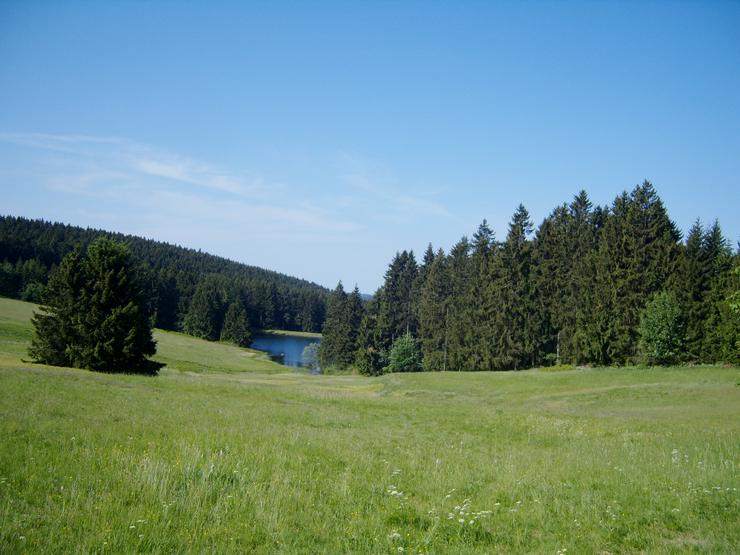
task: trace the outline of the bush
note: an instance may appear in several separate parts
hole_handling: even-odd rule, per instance
[[[660,292],[646,306],[642,314],[639,328],[641,349],[647,363],[661,365],[669,365],[674,363],[678,360],[683,343],[683,327],[680,308],[674,296],[666,292]]]
[[[389,354],[389,363],[385,370],[388,372],[416,372],[423,371],[422,359],[417,341],[408,333],[398,338],[394,343]]]
[[[319,362],[319,342],[312,342],[304,347],[302,354],[303,367],[309,370],[313,374],[317,374],[321,373],[321,370]]]

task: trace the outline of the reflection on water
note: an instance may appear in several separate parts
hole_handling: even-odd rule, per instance
[[[283,335],[261,334],[255,334],[250,347],[254,349],[267,352],[272,360],[289,367],[303,367],[303,351],[306,346],[313,343],[320,343],[320,338]]]

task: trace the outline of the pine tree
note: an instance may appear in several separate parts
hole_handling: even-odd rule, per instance
[[[590,355],[590,361],[599,364],[623,364],[638,361],[638,330],[640,314],[651,295],[663,289],[675,266],[679,251],[678,241],[680,236],[673,222],[669,219],[661,200],[650,183],[646,181],[629,194],[625,193],[617,197],[600,233],[598,248],[590,258],[588,271],[593,275],[586,297],[587,306],[583,316],[584,344]]]
[[[496,361],[495,339],[497,335],[497,317],[496,292],[498,272],[497,259],[498,246],[493,232],[484,218],[473,237],[470,264],[470,270],[466,301],[468,320],[466,336],[467,369],[481,371],[495,369]]]
[[[532,366],[535,362],[536,346],[530,318],[533,305],[533,296],[531,292],[530,272],[531,260],[531,245],[526,237],[533,230],[527,209],[520,204],[512,218],[506,240],[503,245],[501,256],[500,273],[501,278],[498,287],[499,302],[497,308],[499,316],[497,329],[498,334],[496,367],[504,369],[519,369]]]
[[[466,236],[453,246],[448,257],[448,268],[450,279],[450,293],[447,314],[447,353],[448,370],[459,371],[472,369],[470,351],[471,351],[468,332],[470,319],[471,308],[470,304],[472,300],[469,292],[471,285],[471,275],[470,244]]]
[[[221,288],[217,276],[206,276],[199,283],[194,294],[183,325],[185,332],[196,337],[214,341],[220,337],[224,314]]]
[[[226,341],[234,343],[242,347],[248,347],[251,342],[251,335],[247,313],[241,300],[236,298],[230,304],[226,312],[220,338],[222,341]]]
[[[418,274],[418,268],[413,251],[404,251],[395,255],[386,272],[383,287],[383,294],[380,299],[380,312],[377,325],[381,338],[381,349],[389,349],[395,338],[408,333],[416,333],[416,321],[413,303],[413,290]]]
[[[726,299],[732,294],[732,255],[728,241],[724,238],[719,223],[715,221],[712,227],[707,231],[704,242],[703,257],[706,270],[707,287],[705,301],[706,316],[704,320],[704,326],[702,348],[702,361],[709,362],[732,361],[735,340],[732,323],[732,313]]]
[[[44,312],[33,317],[36,334],[29,352],[35,360],[49,364],[70,366],[108,372],[128,372],[154,374],[162,366],[146,359],[156,352],[151,325],[152,315],[149,292],[145,290],[139,272],[132,262],[129,249],[125,245],[102,238],[93,242],[83,257],[81,249],[77,249],[65,258],[59,268],[51,275]]]
[[[319,348],[319,356],[321,367],[325,369],[331,366],[336,366],[340,368],[345,368],[352,364],[356,355],[356,343],[352,339],[352,329],[349,299],[340,280],[334,291],[329,297],[321,344]]]
[[[355,364],[359,372],[364,375],[373,376],[381,375],[385,366],[387,365],[387,352],[381,348],[381,340],[377,324],[380,311],[380,298],[383,294],[382,288],[377,291],[372,299],[366,303],[362,320],[358,333],[357,347],[357,351],[355,359]]]
[[[706,298],[708,291],[709,266],[705,258],[705,233],[701,223],[697,220],[689,230],[685,244],[681,249],[681,253],[671,285],[678,303],[682,310],[682,319],[685,325],[685,336],[682,360],[689,362],[699,362],[702,358],[702,352],[704,341],[705,320],[707,315],[707,307]]]
[[[426,271],[426,276],[424,284],[420,292],[420,298],[418,311],[419,333],[423,362],[425,369],[431,371],[442,371],[447,369],[448,318],[450,290],[450,278],[448,268],[448,262],[441,248]]]

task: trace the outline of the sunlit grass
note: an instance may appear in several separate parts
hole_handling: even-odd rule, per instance
[[[580,553],[736,553],[740,544],[740,385],[739,368],[609,369],[509,373],[392,375],[374,379],[351,376],[310,376],[288,372],[268,374],[251,366],[255,357],[235,357],[229,346],[202,342],[176,334],[159,335],[161,355],[174,365],[155,378],[101,374],[21,363],[30,334],[28,304],[0,300],[0,552],[98,553],[159,552],[274,553]]]

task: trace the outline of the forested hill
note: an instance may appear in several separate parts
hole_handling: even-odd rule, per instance
[[[50,269],[78,244],[84,248],[97,238],[103,236],[127,244],[136,260],[141,263],[152,286],[157,328],[181,330],[214,340],[218,338],[225,313],[232,304],[246,309],[251,327],[259,328],[275,328],[316,332],[321,330],[324,321],[326,289],[316,284],[272,271],[236,262],[199,251],[130,235],[12,216],[0,216],[0,295],[39,302]]]

